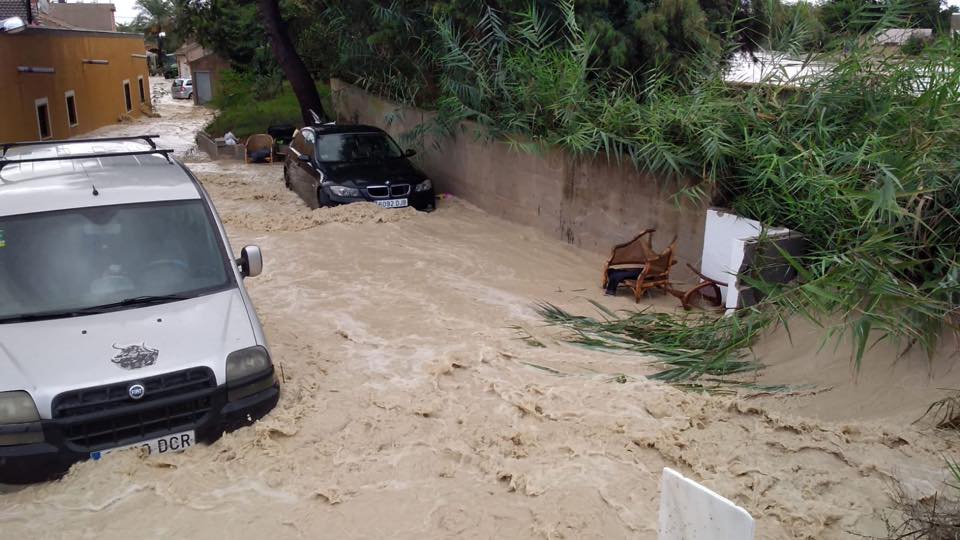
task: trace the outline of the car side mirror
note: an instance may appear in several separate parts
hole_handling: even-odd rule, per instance
[[[407,149],[403,152],[404,157],[411,157],[417,154],[416,150],[412,149]]]
[[[245,246],[241,251],[240,257],[236,259],[236,263],[239,267],[243,277],[256,277],[262,272],[263,264],[262,255],[259,246]]]
[[[298,156],[299,161],[306,162],[304,163],[308,163],[311,161],[311,157],[308,154],[304,153],[300,153]]]

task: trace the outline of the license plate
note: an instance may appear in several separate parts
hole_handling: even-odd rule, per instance
[[[99,460],[111,453],[132,448],[141,448],[145,455],[155,455],[180,452],[194,445],[196,441],[194,431],[186,431],[119,447],[99,451],[91,452],[89,457],[93,460]]]
[[[375,202],[381,206],[385,208],[397,208],[404,207],[408,206],[408,201],[405,197],[401,199],[379,200]]]

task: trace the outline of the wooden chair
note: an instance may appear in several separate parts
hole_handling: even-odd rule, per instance
[[[250,136],[249,136],[245,144],[245,163],[250,163],[250,157],[252,153],[257,151],[268,150],[269,154],[265,160],[270,163],[272,163],[274,158],[274,138],[268,134],[255,134]]]
[[[699,296],[715,306],[720,307],[723,303],[720,287],[725,285],[706,276],[700,272],[694,267],[688,263],[687,266],[701,281],[691,289],[687,291],[674,291],[674,295],[679,298],[684,309],[689,311],[693,306],[693,300],[695,296],[699,294]],[[706,294],[707,291],[713,294]]]
[[[638,303],[640,298],[647,290],[658,288],[672,294],[673,288],[670,279],[670,272],[672,267],[676,262],[674,258],[677,238],[675,237],[665,251],[646,261],[642,270],[636,280],[625,280],[624,283],[634,291],[635,299]]]
[[[608,283],[610,269],[642,268],[648,260],[658,257],[652,246],[652,236],[656,229],[646,229],[630,241],[617,245],[612,249],[611,254],[604,267],[601,287],[605,289]]]

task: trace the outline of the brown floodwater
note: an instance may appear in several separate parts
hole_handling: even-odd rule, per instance
[[[792,343],[778,330],[758,347],[772,367],[761,383],[810,384],[790,394],[759,397],[699,395],[647,380],[650,358],[597,352],[564,343],[558,330],[544,326],[531,306],[543,300],[583,314],[596,313],[589,299],[618,310],[636,307],[628,297],[604,298],[598,284],[603,257],[551,239],[536,231],[497,219],[454,197],[442,199],[435,213],[383,209],[365,204],[312,211],[282,185],[280,166],[205,161],[190,150],[192,134],[210,118],[210,112],[160,97],[162,117],[103,129],[98,134],[160,132],[183,156],[211,194],[236,250],[248,243],[261,246],[266,261],[263,275],[246,281],[284,380],[280,405],[259,423],[182,454],[145,458],[130,450],[76,466],[61,480],[0,494],[0,529],[7,538],[153,538],[656,538],[660,470],[672,466],[746,508],[758,521],[758,538],[847,538],[853,533],[880,535],[896,484],[919,496],[943,488],[943,456],[956,452],[956,438],[911,422],[943,386],[960,386],[947,358],[921,367],[877,359],[878,375],[854,381],[843,349],[817,352],[818,331],[796,332]],[[656,309],[676,309],[673,298],[657,298]]]

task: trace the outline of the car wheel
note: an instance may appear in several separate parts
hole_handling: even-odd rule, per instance
[[[283,174],[283,178],[284,184],[286,189],[291,190],[292,188],[291,184],[290,183],[288,173],[286,167],[284,167]]]
[[[329,198],[323,191],[322,188],[318,188],[317,192],[318,208],[329,207],[334,206],[334,203]]]

